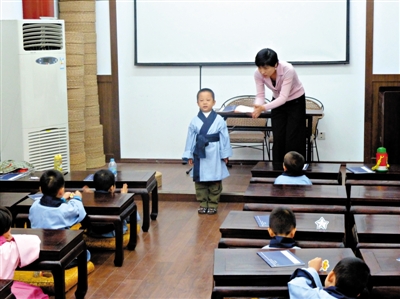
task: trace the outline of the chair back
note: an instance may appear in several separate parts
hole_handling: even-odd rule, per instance
[[[306,96],[306,109],[309,110],[324,110],[324,106],[321,101],[312,97],[310,97]],[[314,138],[316,137],[317,133],[317,127],[319,120],[323,118],[323,116],[313,116],[312,127],[312,134]]]
[[[268,119],[266,118],[259,118],[255,119],[251,118],[241,118],[229,117],[226,121],[228,128],[231,128],[237,126],[260,127],[265,127]],[[222,107],[244,105],[242,106],[254,107],[255,95],[243,95],[241,96],[237,96],[229,99],[223,103]],[[267,100],[264,102],[266,103],[269,101]]]

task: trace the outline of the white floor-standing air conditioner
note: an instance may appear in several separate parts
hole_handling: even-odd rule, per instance
[[[34,165],[36,170],[44,170],[53,168],[55,154],[61,154],[63,161],[63,170],[69,171],[70,165],[69,153],[67,87],[66,71],[64,21],[60,20],[0,20],[0,66],[1,70],[0,103],[0,123],[1,127],[0,144],[0,161],[9,160],[27,161]]]

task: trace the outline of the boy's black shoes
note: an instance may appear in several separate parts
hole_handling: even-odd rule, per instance
[[[200,207],[198,210],[198,214],[206,214],[208,211],[208,209],[203,207]]]
[[[217,213],[217,210],[214,208],[209,208],[207,212],[208,215],[212,215]]]

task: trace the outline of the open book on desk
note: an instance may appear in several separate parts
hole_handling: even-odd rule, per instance
[[[235,106],[236,105],[230,105],[232,106],[227,106],[220,109],[219,112],[230,112],[247,113],[251,113],[254,111],[254,107],[251,107],[243,105],[239,105]]]
[[[269,265],[274,268],[276,267],[280,267],[299,266],[305,265],[305,263],[290,251],[289,250],[285,250],[281,251],[279,250],[276,250],[272,251],[267,251],[257,252],[258,255]]]

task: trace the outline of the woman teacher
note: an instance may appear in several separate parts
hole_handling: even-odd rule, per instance
[[[254,112],[252,113],[253,118],[258,118],[262,112],[271,109],[271,114],[273,138],[273,162],[283,162],[285,154],[290,151],[296,151],[306,157],[306,130],[305,121],[306,107],[305,92],[295,70],[291,64],[287,62],[278,60],[277,53],[271,49],[267,48],[259,51],[254,59],[257,66],[254,76],[257,91],[256,95]],[[265,86],[273,92],[272,102],[265,104]]]

